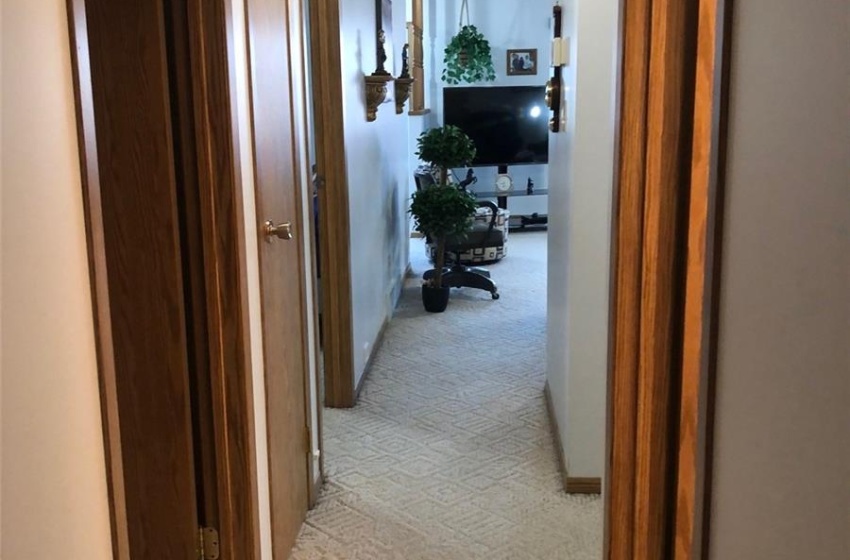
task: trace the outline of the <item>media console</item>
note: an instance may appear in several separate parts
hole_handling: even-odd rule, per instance
[[[535,189],[530,193],[522,189],[505,192],[495,191],[472,191],[479,198],[491,199],[496,198],[499,208],[507,209],[508,198],[513,197],[543,196],[548,194],[548,189]],[[548,216],[544,214],[533,213],[529,215],[523,215],[511,216],[510,228],[523,228],[527,226],[545,226],[548,222]]]

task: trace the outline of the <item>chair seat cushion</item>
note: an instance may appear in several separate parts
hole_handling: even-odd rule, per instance
[[[490,230],[489,226],[479,227],[477,223],[472,231],[463,236],[447,240],[447,249],[451,251],[459,250],[463,252],[474,248],[485,247],[493,247],[504,244],[505,236],[503,231],[494,228]]]
[[[477,243],[469,243],[465,240],[459,240],[469,249],[462,249],[459,260],[461,264],[471,265],[496,262],[507,256],[508,228],[510,213],[504,209],[499,209],[492,235],[482,248],[481,238],[477,238]],[[480,235],[474,232],[482,232],[486,234],[492,218],[492,212],[489,208],[483,207],[477,209],[472,230],[469,235]],[[428,244],[427,252],[429,258],[433,263],[435,251],[433,245]]]

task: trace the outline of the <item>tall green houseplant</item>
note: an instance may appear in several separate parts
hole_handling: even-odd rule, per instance
[[[474,142],[459,128],[452,125],[447,125],[442,127],[433,128],[421,133],[417,140],[418,149],[416,153],[420,160],[429,163],[440,170],[440,185],[448,185],[448,169],[466,166],[472,162],[476,154],[476,148]]]
[[[473,25],[468,24],[461,27],[460,31],[452,39],[444,51],[444,61],[445,67],[442,73],[442,80],[451,85],[455,85],[463,82],[472,83],[495,80],[495,72],[490,44],[484,35]]]
[[[424,131],[419,137],[417,156],[422,160],[438,168],[440,172],[440,180],[438,184],[418,191],[412,197],[410,212],[414,219],[415,229],[430,238],[435,247],[435,274],[432,286],[423,286],[423,298],[427,288],[442,289],[442,274],[445,263],[445,248],[448,239],[466,234],[470,227],[477,205],[475,196],[459,189],[448,182],[448,169],[467,165],[474,159],[476,151],[473,141],[457,127],[449,125]]]

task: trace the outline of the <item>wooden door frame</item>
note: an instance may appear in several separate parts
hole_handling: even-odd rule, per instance
[[[611,351],[605,553],[608,560],[706,559],[713,379],[716,349],[719,243],[721,216],[731,0],[702,0],[691,15],[682,0],[622,0],[619,121],[612,260]],[[238,158],[237,116],[230,96],[234,88],[233,26],[228,1],[191,1],[200,24],[192,46],[205,54],[195,73],[198,137],[204,140],[200,168],[210,185],[202,202],[210,269],[207,281],[216,410],[216,439],[219,455],[222,542],[229,557],[259,558],[259,540],[252,381],[248,337],[245,237]],[[322,262],[327,319],[325,350],[336,349],[327,362],[326,401],[333,406],[353,405],[348,201],[342,128],[338,0],[317,0],[311,4],[314,97],[318,164],[326,185],[319,190],[323,211]],[[68,0],[86,218],[115,558],[129,559],[114,356],[110,327],[109,292],[85,20],[85,0]],[[689,31],[697,31],[693,44],[682,44]],[[689,186],[689,197],[682,197],[684,184]]]
[[[247,268],[242,188],[238,164],[239,148],[237,114],[231,95],[235,88],[235,65],[231,0],[189,0],[191,42],[198,166],[201,189],[201,215],[203,226],[212,393],[218,486],[215,490],[219,509],[219,531],[223,557],[260,559],[259,520],[252,376],[248,325]],[[122,438],[116,386],[115,351],[112,336],[109,298],[110,286],[107,268],[93,101],[86,18],[86,0],[67,0],[87,237],[91,279],[114,557],[121,560],[131,559],[122,456]]]
[[[311,49],[312,102],[313,101],[317,168],[319,176],[319,213],[321,284],[323,303],[324,401],[326,406],[336,408],[353,407],[356,399],[354,379],[353,316],[350,252],[350,218],[344,130],[340,16],[339,0],[309,0]]]
[[[302,235],[310,238],[311,252],[304,251],[301,243],[301,260],[303,267],[302,297],[305,304],[303,312],[303,323],[309,332],[305,332],[305,372],[313,376],[312,383],[316,388],[316,403],[312,402],[310,378],[305,380],[305,396],[310,432],[317,435],[318,448],[311,450],[309,461],[310,476],[309,495],[310,508],[314,507],[318,500],[320,488],[324,481],[324,467],[322,421],[322,402],[323,372],[318,292],[319,282],[316,275],[318,263],[316,243],[317,229],[313,216],[315,209],[311,194],[312,180],[311,166],[313,162],[309,161],[309,147],[316,134],[310,128],[309,103],[313,101],[306,87],[310,70],[307,57],[310,46],[305,30],[305,26],[310,16],[306,0],[290,0],[289,19],[290,73],[292,78],[293,120],[293,144],[296,160],[295,170],[298,212],[300,217]],[[318,473],[314,470],[315,451],[318,451]],[[317,422],[313,425],[312,408],[315,404]],[[311,361],[315,365],[315,369],[311,368]],[[314,344],[307,342],[312,338]]]
[[[731,0],[621,0],[621,20],[612,252],[604,557],[608,560],[705,560],[708,556],[710,468],[719,276],[731,17]]]

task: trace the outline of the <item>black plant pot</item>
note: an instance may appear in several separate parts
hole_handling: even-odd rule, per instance
[[[434,313],[439,313],[444,312],[448,304],[450,293],[450,287],[443,287],[437,288],[424,285],[422,287],[422,300],[426,311]]]

